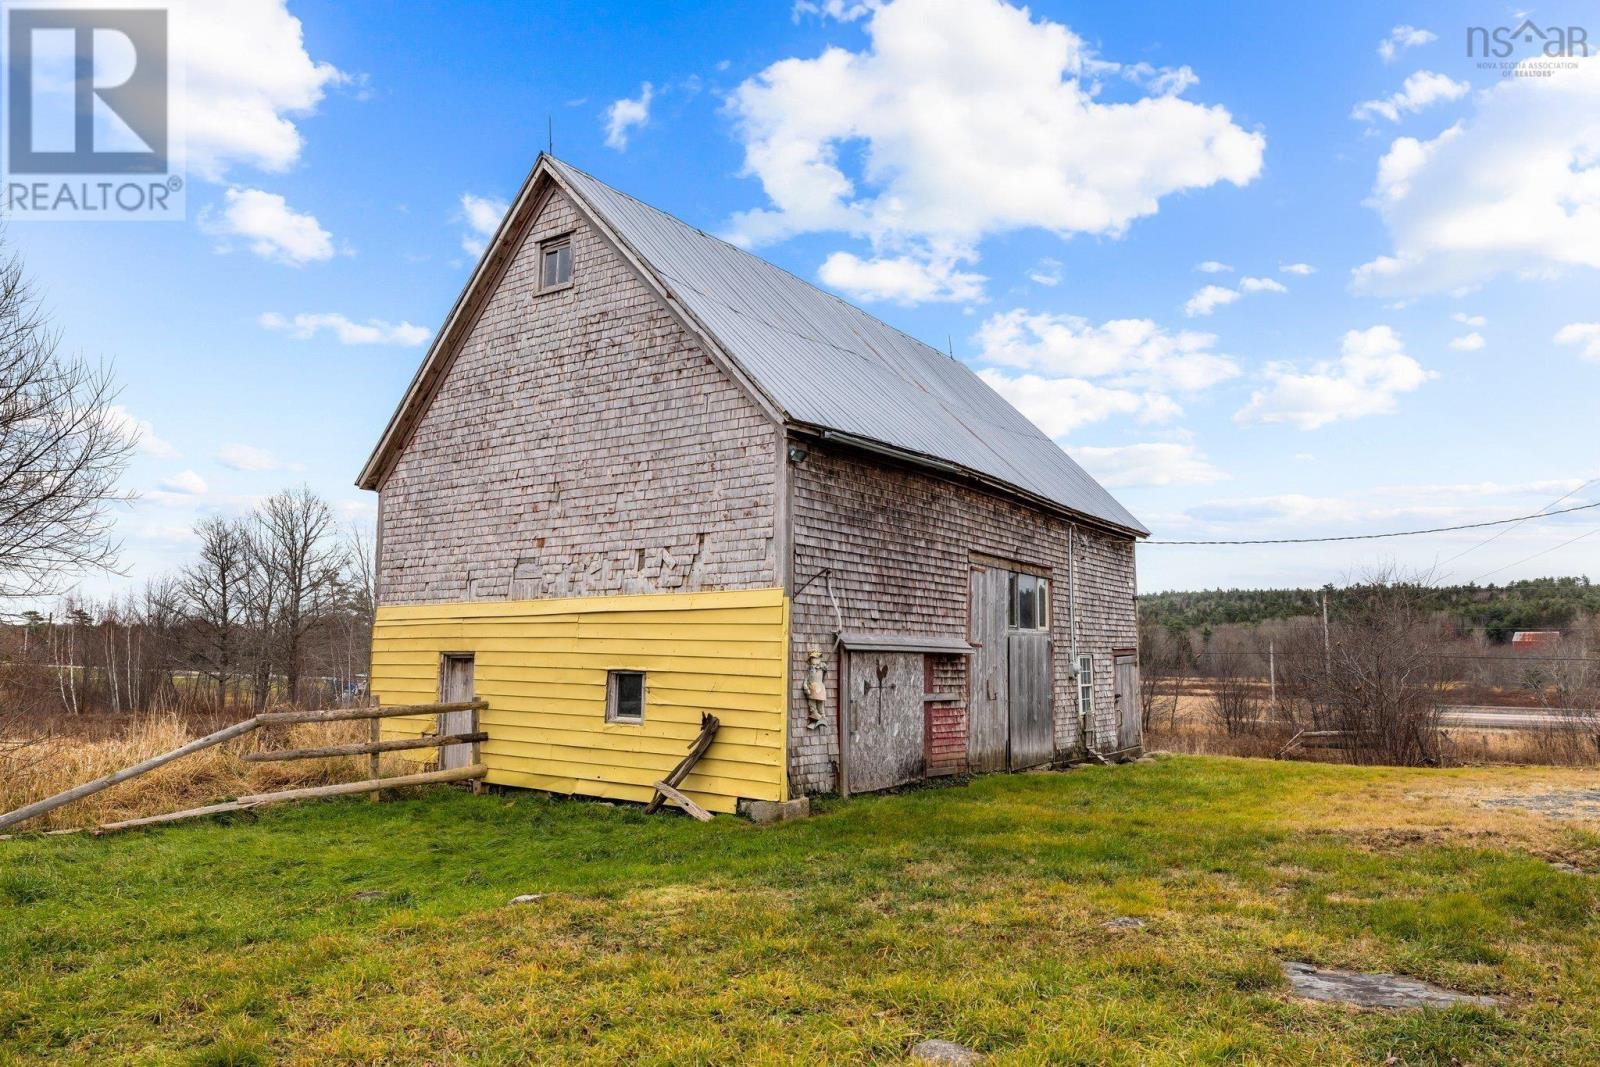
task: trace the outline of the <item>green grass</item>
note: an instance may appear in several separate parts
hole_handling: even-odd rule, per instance
[[[919,1038],[944,1037],[984,1050],[994,1063],[1377,1063],[1600,1063],[1600,930],[1596,878],[1560,871],[1536,853],[1554,848],[1594,869],[1600,837],[1412,795],[1473,780],[1449,774],[1178,757],[1119,768],[984,778],[959,786],[825,804],[819,817],[764,830],[727,817],[710,824],[531,794],[479,797],[446,790],[395,803],[334,802],[273,810],[252,821],[190,825],[108,838],[31,839],[0,846],[0,1063],[896,1063]],[[1508,1009],[1366,1014],[1292,999],[1279,975],[1280,958],[1394,971],[1509,999]],[[1400,844],[1373,830],[1404,803],[1433,813],[1432,830]],[[1099,924],[1123,914],[1144,918],[1144,929],[1111,933]],[[551,893],[535,904],[507,906],[514,894]]]

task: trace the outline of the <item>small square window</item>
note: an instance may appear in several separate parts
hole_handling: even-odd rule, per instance
[[[571,282],[571,243],[569,237],[561,237],[544,243],[541,247],[541,260],[540,289],[545,290],[565,285]]]
[[[643,723],[645,699],[645,676],[643,672],[631,671],[611,671],[608,676],[608,691],[606,717],[607,721],[637,724]]]

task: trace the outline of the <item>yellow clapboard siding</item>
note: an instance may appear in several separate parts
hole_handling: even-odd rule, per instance
[[[588,773],[600,774],[635,783],[648,785],[665,777],[682,757],[682,751],[676,754],[613,751],[592,746],[580,748],[556,745],[495,740],[481,745],[483,755],[503,758],[509,766],[537,770],[548,764],[565,764],[588,769]],[[696,765],[689,779],[689,783],[716,781],[740,784],[726,789],[707,789],[713,792],[730,792],[736,796],[750,795],[749,790],[762,788],[770,775],[768,766],[734,759],[722,760],[709,754]]]
[[[486,780],[492,784],[534,789],[563,793],[576,793],[603,799],[642,803],[650,801],[654,789],[597,779],[547,774],[533,774],[491,768]],[[737,810],[737,798],[687,791],[692,799],[706,810],[716,813],[730,813]]]
[[[703,657],[731,661],[738,664],[748,660],[772,660],[778,643],[769,638],[761,641],[705,638],[671,640],[663,638],[626,638],[606,636],[585,636],[547,637],[541,636],[485,638],[473,635],[462,637],[476,654],[487,656],[501,653],[522,654],[541,652]],[[404,662],[405,658],[436,650],[438,646],[436,638],[414,637],[401,639],[388,639],[375,644],[374,655],[384,657],[389,662]]]
[[[380,607],[375,631],[371,688],[386,705],[437,699],[441,658],[446,653],[474,654],[474,690],[488,705],[478,724],[492,739],[480,746],[490,782],[641,801],[650,799],[652,786],[679,761],[698,732],[702,712],[716,713],[723,725],[716,741],[684,784],[685,792],[711,811],[731,811],[739,798],[778,799],[785,795],[789,607],[779,589]],[[608,670],[642,669],[647,673],[645,722],[637,725],[604,722]],[[437,726],[431,718],[409,717],[383,721],[385,736],[416,736]],[[437,757],[427,749],[405,755],[421,763]]]
[[[559,743],[574,743],[581,737],[594,736],[594,731],[577,724],[568,716],[550,715],[535,711],[497,712],[492,709],[480,723],[497,738],[536,740],[544,739]],[[646,750],[669,752],[680,758],[699,732],[699,722],[693,722],[671,723],[659,721],[652,724],[656,728],[644,742],[629,740],[641,736],[635,726],[607,723],[598,731],[600,745],[608,737],[619,738],[619,744],[606,747],[625,747],[632,742],[655,746]],[[736,726],[723,722],[719,729],[718,743],[760,751],[760,763],[775,758],[775,750],[781,746],[782,732],[757,728]]]
[[[685,646],[691,651],[676,653],[638,645],[610,651],[594,650],[590,643],[578,642],[579,647],[571,649],[542,649],[535,640],[526,650],[519,652],[503,649],[483,653],[484,664],[491,665],[493,656],[521,655],[530,657],[544,655],[575,668],[585,668],[602,672],[619,669],[658,670],[697,674],[748,677],[782,678],[786,665],[776,646],[765,658],[737,658],[711,654],[706,646]],[[413,652],[393,653],[380,651],[373,654],[373,670],[390,666],[403,672],[425,668],[429,664]],[[469,641],[440,645],[439,652],[479,653]]]
[[[634,613],[683,612],[703,609],[726,612],[732,609],[751,607],[784,608],[784,592],[779,588],[687,593],[660,593],[513,601],[479,601],[455,603],[386,606],[379,609],[380,616],[399,621],[464,621],[480,619],[503,619],[508,617],[566,615],[585,616],[603,613]]]
[[[506,722],[537,710],[553,717],[562,717],[570,728],[586,728],[577,724],[592,721],[598,714],[601,726],[612,725],[604,722],[604,695],[599,696],[582,710],[548,708],[537,702],[496,700],[494,694],[481,691],[479,695],[491,706],[481,717],[483,723]],[[703,714],[699,708],[670,706],[650,703],[647,698],[647,726],[662,726],[661,736],[673,736],[681,727],[688,726],[697,732]],[[712,711],[723,725],[758,730],[776,728],[776,717],[772,713],[719,709]]]

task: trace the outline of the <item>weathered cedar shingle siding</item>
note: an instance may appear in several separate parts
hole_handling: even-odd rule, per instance
[[[711,360],[609,245],[592,230],[558,189],[539,214],[382,489],[382,601],[386,604],[767,587],[779,584],[774,545],[778,432],[763,413]],[[574,284],[557,292],[538,293],[538,241],[571,231]]]
[[[968,637],[970,556],[977,553],[1047,568],[1052,581],[1053,692],[1057,750],[1064,755],[1081,750],[1075,688],[1068,671],[1068,522],[1051,514],[945,478],[815,443],[805,461],[791,467],[794,569],[796,588],[825,568],[832,568],[831,588],[847,631]],[[1115,735],[1111,649],[1136,645],[1133,541],[1080,528],[1076,588],[1080,651],[1094,655],[1096,743],[1109,746]],[[838,755],[838,661],[831,636],[838,627],[827,580],[816,579],[793,603],[791,678],[803,677],[806,651],[813,646],[825,652],[831,692],[828,726],[807,730],[805,700],[797,690],[791,694],[790,788],[795,794],[834,790]],[[960,704],[936,706],[931,772],[959,770],[950,748],[958,719],[964,740],[966,708]],[[967,696],[967,660],[937,656],[938,686]]]

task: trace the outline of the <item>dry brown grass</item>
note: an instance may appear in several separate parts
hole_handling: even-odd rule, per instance
[[[364,779],[369,771],[366,756],[293,761],[282,763],[246,763],[240,757],[259,750],[313,747],[366,740],[368,726],[360,721],[264,728],[225,743],[181,758],[144,775],[58,809],[25,824],[21,829],[42,830],[85,826],[175,811],[246,794]],[[9,811],[176,748],[200,735],[173,713],[131,718],[116,737],[93,739],[60,735],[36,738],[0,735],[0,811]],[[410,773],[416,766],[388,755],[383,774]]]
[[[1600,746],[1596,745],[1594,728],[1586,727],[1561,730],[1445,726],[1441,732],[1441,754],[1447,766],[1545,766],[1587,768],[1600,767]],[[1185,679],[1174,708],[1157,715],[1146,736],[1146,749],[1184,754],[1275,758],[1296,732],[1292,726],[1264,722],[1256,728],[1230,737],[1211,710],[1216,689],[1209,679]],[[1338,749],[1298,749],[1291,758],[1302,761],[1349,762]],[[1499,707],[1538,706],[1525,699],[1517,701],[1500,691],[1482,691],[1473,695],[1489,694],[1486,702]],[[1259,682],[1257,696],[1265,703],[1268,693],[1266,682]],[[1461,703],[1477,703],[1461,697]]]

